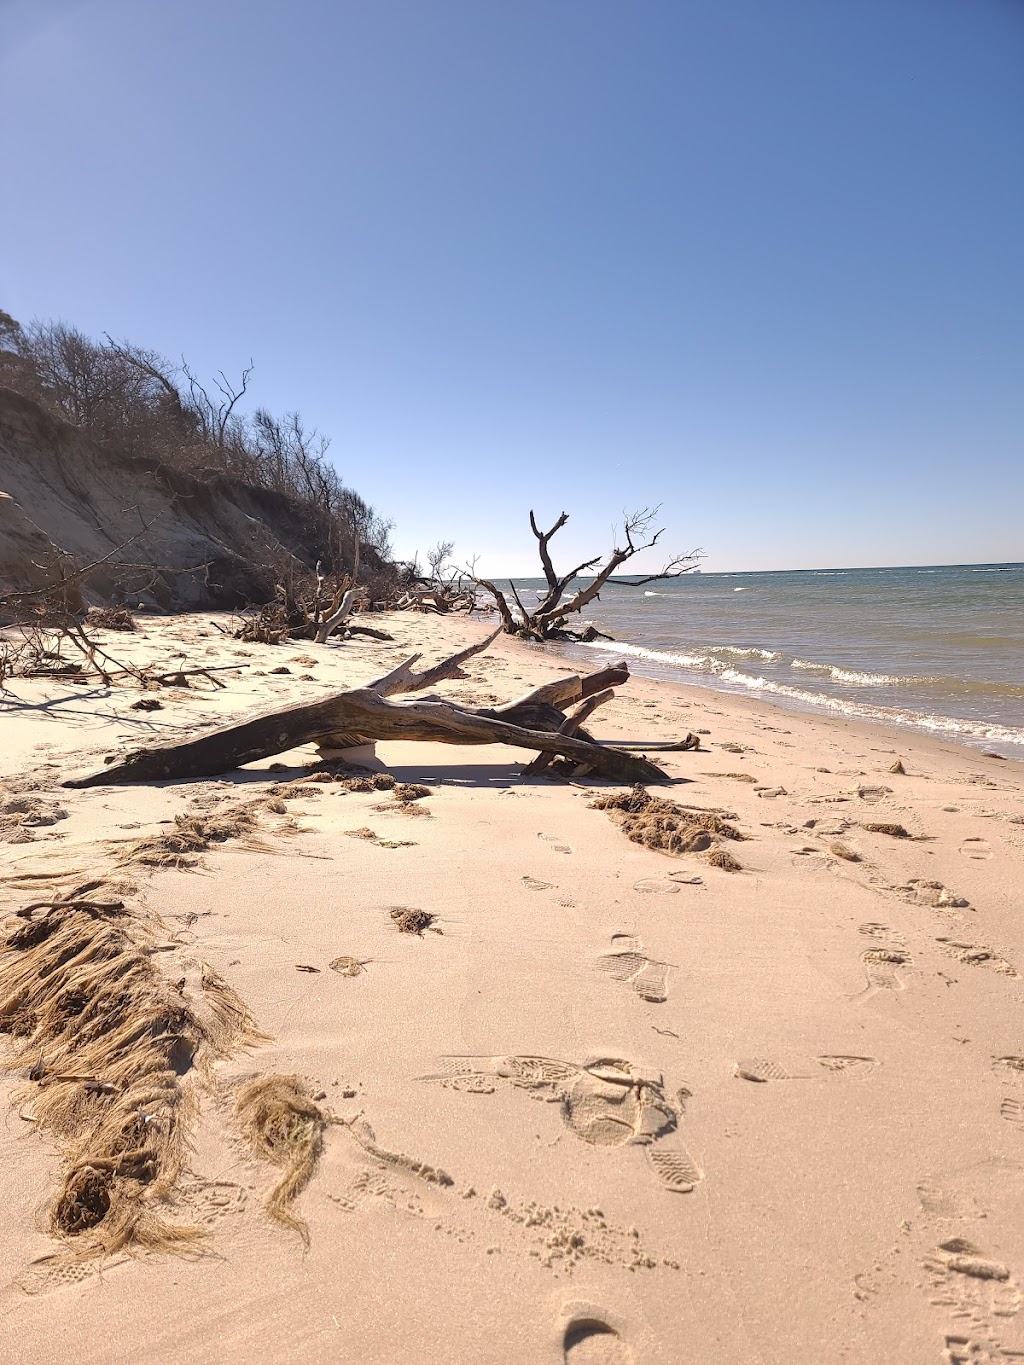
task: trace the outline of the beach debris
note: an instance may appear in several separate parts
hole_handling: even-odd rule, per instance
[[[706,851],[722,839],[741,840],[746,837],[718,812],[685,806],[652,795],[639,783],[629,791],[597,798],[589,803],[590,808],[605,810],[615,819],[630,840],[650,848],[676,855]]]
[[[154,949],[160,925],[136,908],[129,914],[120,898],[100,898],[104,882],[92,881],[49,903],[27,906],[17,914],[0,955],[0,1029],[13,1040],[5,1065],[12,1072],[28,1068],[29,1083],[15,1093],[15,1101],[56,1143],[63,1160],[62,1182],[47,1212],[50,1231],[67,1244],[62,1259],[79,1262],[135,1246],[160,1252],[194,1249],[203,1241],[200,1228],[168,1222],[157,1210],[175,1184],[191,1149],[190,1133],[197,1106],[195,1085],[217,1059],[263,1039],[242,1001],[207,964],[194,964],[189,975],[176,981],[161,974]]]
[[[415,934],[422,937],[424,930],[429,929],[433,932],[440,934],[441,930],[435,926],[436,915],[414,907],[395,906],[388,908],[390,916],[400,932]]]
[[[322,971],[320,968],[313,965],[305,964],[295,964],[295,970],[300,971],[305,973],[318,974]]]
[[[35,795],[27,793],[22,795],[14,795],[5,800],[0,800],[0,843],[30,843],[35,837],[33,830],[40,828],[48,828],[68,818],[68,811],[59,805],[47,802]]]
[[[123,632],[134,632],[136,628],[134,618],[130,610],[125,607],[96,607],[89,609],[86,618],[86,626],[90,627]]]
[[[714,778],[724,778],[750,784],[756,784],[759,780],[758,778],[749,774],[741,772],[703,772],[699,775]]]
[[[234,1110],[242,1135],[254,1153],[282,1170],[282,1176],[265,1197],[265,1209],[273,1220],[299,1234],[305,1245],[309,1244],[308,1226],[290,1207],[314,1172],[322,1147],[322,1137],[330,1119],[312,1098],[304,1082],[297,1075],[270,1074],[249,1082],[239,1091]]]
[[[894,838],[909,839],[913,837],[900,823],[876,822],[874,823],[867,823],[862,826],[866,831],[883,834]]]
[[[583,677],[573,675],[541,685],[516,700],[499,707],[471,709],[450,701],[390,701],[395,695],[424,690],[444,679],[466,677],[460,665],[489,646],[501,629],[421,672],[412,669],[420,656],[413,655],[367,686],[257,715],[245,721],[206,731],[196,738],[136,749],[118,759],[112,757],[101,770],[64,782],[66,786],[81,787],[216,776],[237,767],[316,740],[323,748],[344,749],[391,738],[462,744],[502,743],[572,760],[577,775],[587,771],[620,782],[664,782],[666,774],[648,758],[596,741],[578,726],[579,712],[566,716],[565,709],[576,702],[588,711],[630,678],[626,663],[618,663]]]
[[[898,757],[895,762],[889,767],[888,772],[892,774],[906,775],[906,770],[901,760]]]
[[[839,841],[835,841],[829,844],[829,850],[832,855],[846,861],[853,862],[858,862],[862,861],[861,855]]]
[[[279,801],[264,798],[252,802],[228,806],[219,811],[174,816],[173,827],[165,833],[144,837],[118,850],[117,860],[122,866],[136,863],[156,867],[194,867],[199,861],[198,855],[215,845],[238,839],[246,848],[270,852],[274,846],[257,834],[261,810],[279,814],[282,807]],[[275,832],[286,833],[294,829],[285,821]]]
[[[158,699],[154,697],[144,697],[131,704],[130,709],[140,711],[154,711],[163,709],[163,703]]]
[[[719,846],[712,849],[706,860],[709,865],[726,872],[733,872],[742,870],[742,866],[734,856],[724,847]]]

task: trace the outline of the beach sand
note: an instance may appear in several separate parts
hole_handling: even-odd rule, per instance
[[[247,665],[210,684],[150,692],[18,679],[4,698],[0,831],[5,913],[95,876],[116,880],[132,913],[156,916],[160,970],[183,979],[205,962],[235,990],[269,1039],[217,1062],[202,1088],[189,1158],[166,1212],[208,1234],[203,1255],[120,1254],[104,1262],[67,1263],[46,1226],[62,1163],[53,1138],[35,1125],[25,1070],[4,1079],[0,1151],[0,1358],[24,1362],[347,1361],[603,1365],[954,1364],[1024,1359],[1024,952],[1020,916],[1024,799],[1022,767],[940,741],[634,677],[590,722],[598,737],[650,741],[700,733],[701,751],[664,754],[669,800],[726,811],[747,840],[728,842],[741,870],[724,872],[698,853],[673,857],[631,842],[608,812],[590,805],[608,784],[521,777],[522,751],[394,742],[377,746],[381,767],[433,793],[412,803],[327,782],[260,809],[257,835],[213,846],[190,868],[152,868],[124,858],[132,842],[165,832],[176,815],[259,799],[317,759],[311,746],[212,780],[144,787],[62,789],[59,782],[125,747],[373,679],[415,648],[432,662],[486,632],[481,622],[396,615],[379,619],[396,641],[243,646],[201,616],[141,620],[138,635],[104,635],[114,655],[168,660],[168,667]],[[281,1172],[244,1146],[232,1108],[241,1083],[270,1073],[299,1077],[332,1122],[314,1172],[294,1203],[310,1240],[269,1220],[263,1200]],[[500,639],[438,694],[479,705],[508,700],[544,680],[576,671],[558,652]],[[390,910],[402,905],[437,917],[421,935],[400,932]],[[902,824],[912,839],[867,830],[868,824]],[[145,694],[163,709],[130,709]]]

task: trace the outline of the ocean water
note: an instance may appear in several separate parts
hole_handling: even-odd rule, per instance
[[[601,655],[625,656],[636,673],[764,698],[778,706],[825,712],[914,729],[1024,760],[1024,564],[981,565],[721,574],[704,573],[638,587],[610,583],[582,615],[616,640],[567,648],[597,664]],[[528,609],[545,585],[538,579],[515,580]]]

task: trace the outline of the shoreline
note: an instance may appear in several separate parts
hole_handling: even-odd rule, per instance
[[[651,794],[727,821],[743,838],[727,844],[740,870],[724,870],[705,847],[676,856],[628,839],[615,814],[594,805],[610,784],[523,775],[531,755],[506,747],[382,741],[375,768],[427,793],[403,804],[388,791],[310,782],[312,745],[206,780],[71,790],[59,784],[116,750],[362,684],[418,650],[429,664],[488,632],[483,621],[398,614],[376,619],[395,640],[245,645],[219,634],[206,614],[141,620],[137,636],[104,635],[113,655],[219,668],[225,687],[107,688],[21,678],[0,701],[7,743],[0,758],[0,904],[6,936],[25,908],[94,879],[125,904],[123,928],[150,944],[157,977],[191,1001],[198,981],[223,982],[265,1037],[225,1050],[205,1078],[185,1072],[186,1168],[154,1205],[165,1219],[201,1229],[207,1251],[184,1258],[147,1252],[70,1264],[46,1224],[66,1158],[62,1139],[30,1121],[46,1088],[21,1069],[1,1079],[0,1327],[26,1365],[73,1353],[89,1365],[245,1362],[498,1365],[703,1365],[710,1355],[736,1365],[833,1360],[933,1365],[951,1339],[991,1353],[1024,1350],[1024,1154],[1019,1015],[1024,996],[1019,888],[1024,870],[1024,783],[1019,765],[938,740],[636,675],[589,722],[596,737],[663,741],[701,730],[701,750],[657,753],[672,781]],[[294,1212],[308,1226],[309,1246],[265,1211],[280,1170],[244,1144],[235,1102],[252,1080],[292,1078],[330,1119]],[[494,706],[580,666],[566,654],[501,637],[436,692],[468,705]],[[181,860],[143,861],[190,821],[225,821],[225,836]],[[959,1270],[950,1239],[963,1238],[988,1279]],[[401,932],[393,910],[430,916],[421,933]],[[0,999],[13,961],[0,956]]]
[[[994,759],[979,748],[954,735],[948,736],[890,722],[840,714],[825,708],[818,710],[795,702],[790,706],[764,695],[753,695],[694,681],[654,677],[631,670],[635,661],[627,651],[621,655],[630,667],[630,689],[648,685],[678,693],[691,705],[696,707],[710,699],[713,704],[728,702],[753,714],[764,712],[770,717],[795,719],[836,725],[855,733],[860,731],[876,740],[887,738],[895,749],[917,745],[927,750],[932,744],[945,752],[992,763],[1019,766],[1024,763],[1024,755],[1016,745],[1011,752]],[[583,653],[589,647],[568,642],[554,642],[544,645],[506,639],[506,646],[521,646],[531,659],[550,661],[554,672],[571,672],[575,666],[591,663],[596,667],[606,652],[610,659],[617,657],[615,647],[623,642],[613,641],[590,654]],[[563,650],[567,667],[558,669],[557,661]]]

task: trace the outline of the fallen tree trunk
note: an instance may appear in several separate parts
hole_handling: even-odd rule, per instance
[[[493,635],[428,669],[414,673],[415,655],[372,684],[314,702],[276,710],[207,733],[194,739],[134,751],[98,771],[64,782],[65,787],[81,787],[213,776],[316,740],[325,745],[399,739],[462,744],[502,743],[575,761],[593,773],[623,783],[662,781],[666,774],[648,759],[599,744],[577,727],[595,707],[611,697],[608,681],[625,682],[629,675],[624,663],[583,678],[573,677],[543,685],[500,710],[466,708],[449,701],[423,700],[395,703],[388,697],[424,689],[446,678],[465,677],[460,664],[492,643]],[[576,702],[583,703],[568,725],[562,708]]]

